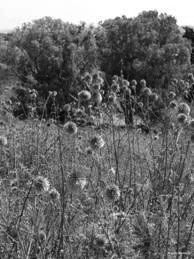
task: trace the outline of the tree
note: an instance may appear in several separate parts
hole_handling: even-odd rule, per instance
[[[191,45],[182,35],[174,17],[164,14],[160,14],[156,11],[150,11],[148,12],[143,12],[133,19],[125,17],[125,16],[107,20],[100,24],[104,30],[106,37],[106,44],[105,48],[110,50],[101,56],[103,61],[102,66],[103,70],[110,75],[115,74],[120,74],[121,70],[123,71],[125,78],[132,80],[134,78],[138,79],[145,78],[148,83],[151,87],[164,87],[164,82],[170,82],[172,77],[179,76],[190,67],[190,63]]]
[[[10,41],[10,61],[17,75],[24,84],[29,83],[35,88],[44,99],[48,96],[48,92],[54,90],[60,93],[57,97],[61,103],[69,101],[69,95],[70,91],[74,91],[77,86],[78,80],[81,74],[97,65],[96,48],[93,29],[92,27],[88,27],[83,23],[79,25],[75,25],[63,22],[59,19],[53,19],[49,17],[45,17],[31,23],[25,24],[14,32]]]

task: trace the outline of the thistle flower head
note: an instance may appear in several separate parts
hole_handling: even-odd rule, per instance
[[[90,92],[86,90],[83,90],[78,93],[78,97],[81,102],[89,101],[91,98],[91,93]]]
[[[84,77],[84,80],[89,83],[93,82],[92,81],[92,75],[91,74],[87,72]]]
[[[146,80],[145,79],[141,79],[140,82],[140,84],[142,88],[146,87]]]
[[[125,86],[129,87],[130,84],[128,80],[124,79],[123,81],[122,79],[122,85]]]
[[[148,96],[151,96],[152,92],[150,88],[146,87],[142,88],[142,93]]]
[[[172,100],[169,104],[169,108],[172,109],[179,107],[178,106],[178,104],[176,100]]]
[[[7,138],[4,136],[0,136],[0,146],[6,146],[8,142],[7,143]]]
[[[138,105],[140,108],[143,108],[143,103],[141,102],[139,102]]]
[[[115,93],[119,92],[120,88],[118,83],[113,83],[111,86],[111,90]]]
[[[115,93],[111,93],[108,97],[108,101],[111,103],[115,103],[117,98],[117,97]]]
[[[101,85],[96,83],[95,83],[92,88],[93,92],[99,92],[101,88]]]
[[[174,99],[176,97],[176,93],[174,91],[170,91],[168,96],[170,100],[171,99]]]
[[[69,121],[64,124],[64,129],[68,134],[73,135],[77,133],[78,129],[77,130],[77,125],[73,122],[71,121]]]
[[[190,113],[190,108],[188,104],[183,102],[179,104],[178,107],[178,113],[184,113],[185,115],[189,115]]]
[[[66,104],[63,106],[63,110],[67,113],[69,113],[71,109],[71,105],[70,104]]]
[[[42,176],[37,176],[34,180],[34,187],[37,192],[46,192],[48,191],[50,187],[50,183],[49,183],[48,179]]]
[[[151,93],[150,98],[152,101],[156,102],[159,98],[157,94],[155,93]]]
[[[120,191],[118,186],[113,184],[111,185],[110,185],[106,188],[105,193],[107,199],[111,201],[113,201],[117,200],[120,196]]]
[[[52,201],[59,200],[60,199],[60,195],[58,191],[54,188],[52,188],[51,190],[50,188],[49,195],[49,196]]]
[[[98,150],[102,148],[103,147],[105,143],[102,137],[98,135],[96,137],[95,135],[92,139],[91,137],[90,143],[90,147],[93,149],[91,150]]]
[[[137,86],[137,82],[134,78],[131,82],[131,86]]]
[[[118,82],[119,77],[116,75],[115,74],[112,78],[113,81]]]
[[[185,125],[187,122],[187,115],[183,113],[179,113],[177,117],[177,122],[181,124],[181,125]]]

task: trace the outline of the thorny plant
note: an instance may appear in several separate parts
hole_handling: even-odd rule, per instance
[[[97,76],[91,77],[87,74],[87,88],[78,95],[78,105],[74,110],[78,118],[86,112],[85,118],[92,120],[92,126],[78,127],[77,119],[71,111],[72,107],[67,107],[67,121],[63,126],[57,122],[58,117],[56,112],[54,119],[47,121],[32,118],[26,122],[16,122],[12,119],[6,121],[2,119],[1,123],[0,152],[0,229],[0,258],[111,258],[154,258],[190,258],[194,256],[193,244],[194,240],[193,231],[194,220],[193,211],[194,186],[192,151],[194,138],[193,133],[194,124],[190,114],[190,107],[186,103],[176,99],[176,94],[168,100],[168,105],[165,109],[163,120],[154,128],[149,125],[145,105],[148,105],[148,98],[140,106],[146,118],[142,117],[141,124],[133,117],[132,125],[125,125],[115,114],[119,104],[118,98],[122,98],[117,92],[120,84],[112,83],[108,98],[108,104],[103,104],[99,94],[100,86],[94,86],[97,82],[101,85],[103,81]],[[151,94],[144,82],[143,80],[143,94]],[[125,90],[129,92],[129,82],[124,80]],[[141,101],[135,96],[135,104]],[[94,99],[91,100],[94,92]],[[144,123],[147,118],[147,124]]]

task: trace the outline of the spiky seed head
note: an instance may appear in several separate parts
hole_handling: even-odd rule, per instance
[[[117,75],[115,75],[112,77],[112,81],[118,82],[119,78]]]
[[[128,87],[130,86],[130,82],[128,80],[124,79],[123,81],[122,79],[122,85]]]
[[[69,121],[64,124],[64,129],[68,134],[73,135],[77,133],[78,129],[76,123],[72,122],[73,121]]]
[[[136,87],[137,86],[137,82],[134,78],[131,82],[131,86],[135,86]]]
[[[145,79],[141,79],[140,82],[140,84],[142,88],[146,87],[146,80]]]
[[[138,105],[140,108],[143,108],[143,103],[141,102],[139,102]]]
[[[104,145],[105,143],[102,137],[98,135],[94,136],[93,138],[91,138],[90,142],[90,146],[92,150],[97,150],[101,149]]]
[[[157,94],[155,93],[151,93],[150,98],[153,102],[156,102],[159,98]]]
[[[186,114],[182,113],[179,113],[177,117],[177,122],[182,125],[185,125],[187,123],[187,119],[188,119]]]
[[[91,93],[90,92],[86,90],[83,90],[78,93],[78,97],[81,102],[89,101],[91,98]]]
[[[174,109],[178,107],[178,104],[176,100],[172,100],[169,104],[169,108],[172,109]]]
[[[178,107],[178,113],[184,113],[185,115],[189,115],[190,113],[190,108],[188,104],[183,102],[179,104]]]
[[[63,106],[63,110],[67,113],[69,113],[71,109],[71,105],[70,104],[66,104]]]
[[[92,88],[93,92],[99,92],[101,88],[101,85],[96,83],[95,83]]]
[[[111,90],[115,93],[119,92],[120,88],[118,83],[113,83],[111,86]]]
[[[170,100],[171,99],[174,99],[176,97],[176,93],[174,91],[170,91],[168,96]]]
[[[146,87],[142,88],[142,93],[148,96],[151,96],[152,92],[150,88]]]
[[[48,191],[50,187],[50,183],[49,183],[48,179],[42,176],[37,176],[34,180],[34,187],[37,192],[46,192]]]
[[[106,198],[111,201],[113,201],[117,200],[120,196],[120,191],[118,186],[113,184],[108,186],[107,187],[105,191]]]
[[[49,196],[52,201],[59,200],[60,199],[60,195],[58,191],[54,188],[52,188],[49,192]]]

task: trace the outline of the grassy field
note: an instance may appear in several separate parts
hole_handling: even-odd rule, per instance
[[[114,119],[107,128],[100,125],[92,127],[71,127],[67,125],[57,125],[53,120],[49,121],[30,120],[23,122],[11,119],[5,123],[1,121],[0,157],[0,194],[0,258],[125,258],[193,258],[194,254],[193,245],[193,226],[194,222],[193,211],[193,186],[194,182],[193,169],[193,145],[191,140],[192,130],[189,126],[185,126],[177,142],[178,132],[162,124],[155,127],[156,132],[152,129],[149,134],[145,134],[135,129],[124,127],[123,120]],[[118,126],[121,121],[123,126]]]

